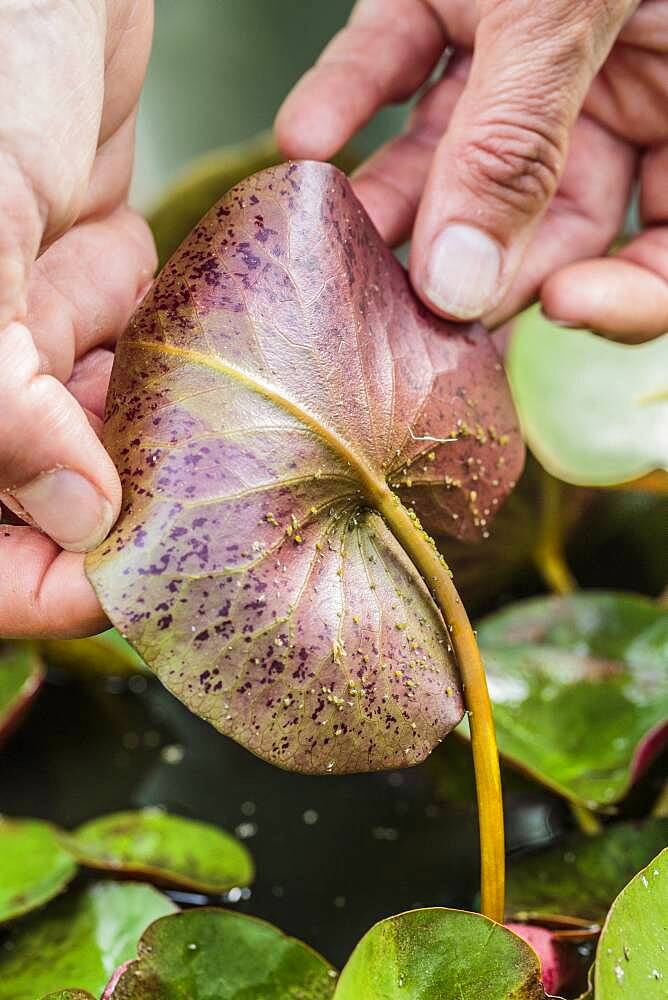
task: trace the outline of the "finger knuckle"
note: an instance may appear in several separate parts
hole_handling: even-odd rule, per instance
[[[489,125],[472,135],[458,158],[464,175],[464,180],[476,195],[497,201],[503,207],[533,215],[551,199],[558,186],[564,156],[558,142],[547,133],[529,125]]]

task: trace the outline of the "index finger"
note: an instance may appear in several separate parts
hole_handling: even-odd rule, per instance
[[[385,104],[407,99],[426,79],[442,54],[447,43],[445,28],[430,3],[413,0],[393,0],[391,14],[386,0],[361,0],[355,6],[347,26],[332,39],[313,68],[298,82],[279,110],[275,125],[277,141],[284,155],[296,158],[328,159]]]

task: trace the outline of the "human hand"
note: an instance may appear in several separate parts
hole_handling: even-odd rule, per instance
[[[145,222],[125,206],[132,168],[136,108],[149,53],[152,30],[152,4],[147,0],[71,0],[67,3],[12,0],[0,14],[0,279],[0,500],[33,526],[0,524],[0,636],[83,635],[103,628],[106,621],[83,570],[83,553],[104,539],[118,514],[121,492],[118,474],[98,438],[112,358],[108,347],[124,327],[156,267],[155,247]]]
[[[398,245],[412,232],[410,271],[415,290],[433,310],[456,319],[482,318],[491,327],[506,321],[539,292],[545,314],[566,325],[592,327],[613,338],[641,341],[668,330],[668,0],[478,0],[359,0],[347,27],[336,36],[287,99],[277,117],[276,134],[285,156],[328,159],[384,104],[407,99],[425,83],[448,45],[455,50],[443,75],[420,97],[404,132],[377,152],[356,174],[355,190],[387,242]],[[635,178],[640,181],[640,211],[646,230],[614,257],[603,257],[622,226]]]

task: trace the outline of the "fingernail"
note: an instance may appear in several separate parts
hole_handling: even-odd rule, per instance
[[[452,224],[445,227],[434,240],[429,257],[424,291],[427,297],[440,309],[459,319],[465,320],[479,317],[495,304],[502,261],[501,250],[496,242],[477,228],[462,224]]]
[[[13,490],[12,494],[24,510],[40,528],[64,549],[76,552],[89,551],[105,538],[113,524],[113,509],[108,500],[81,474],[65,469],[56,469],[39,476],[26,485]]]

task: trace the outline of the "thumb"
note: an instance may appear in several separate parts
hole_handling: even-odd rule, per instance
[[[121,495],[120,483],[114,466],[73,395],[54,377],[40,372],[40,357],[28,329],[19,323],[11,323],[0,335],[0,398],[2,402],[2,434],[0,438],[0,498],[10,509],[43,530],[64,549],[79,552],[93,548],[105,538],[118,514]]]
[[[592,80],[607,56],[624,21],[639,0],[482,0],[471,69],[467,84],[435,154],[415,224],[411,254],[411,277],[418,293],[436,311],[459,320],[477,318],[495,307],[510,287],[532,235],[557,188],[567,155],[569,135]]]

